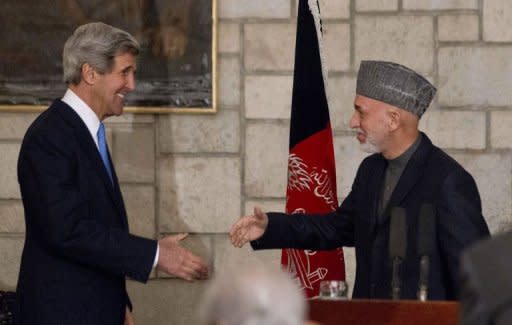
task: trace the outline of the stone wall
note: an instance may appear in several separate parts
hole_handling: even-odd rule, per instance
[[[219,24],[218,55],[219,109],[216,115],[127,115],[107,120],[109,140],[134,233],[154,238],[170,233],[189,232],[185,245],[207,259],[216,273],[224,268],[258,259],[279,265],[279,251],[253,253],[249,248],[233,249],[229,243],[227,233],[232,223],[256,204],[267,210],[284,210],[288,138],[295,37],[297,0],[218,0]],[[321,0],[325,34],[325,49],[329,74],[329,99],[337,162],[338,192],[342,199],[348,192],[357,167],[363,156],[348,126],[351,115],[357,69],[361,59],[392,60],[409,66],[426,75],[440,89],[437,97],[420,124],[435,143],[451,154],[474,175],[482,197],[484,214],[494,234],[509,227],[512,210],[512,132],[508,130],[512,122],[512,59],[512,2],[505,0]],[[24,231],[23,212],[16,176],[16,162],[22,136],[36,114],[0,112],[0,287],[13,288],[16,282]],[[129,288],[135,307],[135,317],[138,324],[196,324],[197,303],[207,283],[187,283],[154,272],[147,285],[129,281]],[[346,249],[347,278],[353,284],[354,268],[353,251]]]

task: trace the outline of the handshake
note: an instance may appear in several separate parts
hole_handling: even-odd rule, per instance
[[[202,280],[208,278],[208,266],[204,260],[180,245],[180,242],[188,236],[188,234],[180,234],[178,235],[168,236],[163,238],[158,241],[159,253],[157,266],[159,270],[183,279],[187,281]],[[266,230],[268,223],[268,216],[259,208],[255,206],[253,215],[244,216],[237,221],[232,227],[230,233],[230,239],[234,247],[241,247],[248,242],[260,238]]]

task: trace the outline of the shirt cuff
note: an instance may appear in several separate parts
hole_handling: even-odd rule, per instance
[[[157,243],[157,248],[156,253],[154,259],[153,268],[155,268],[157,266],[159,258],[159,247]]]

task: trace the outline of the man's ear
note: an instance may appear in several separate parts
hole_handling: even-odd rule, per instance
[[[96,71],[90,64],[86,63],[82,65],[81,69],[82,81],[83,79],[85,83],[91,85],[95,83],[97,79],[97,73]]]
[[[393,131],[397,129],[400,125],[401,118],[401,114],[399,110],[393,108],[388,111],[389,123],[388,125],[391,131]]]

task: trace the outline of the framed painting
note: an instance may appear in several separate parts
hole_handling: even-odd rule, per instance
[[[65,41],[79,25],[94,21],[101,21],[130,32],[141,44],[136,81],[136,90],[128,96],[125,111],[139,113],[164,113],[175,112],[208,113],[216,112],[216,88],[217,0],[9,0],[3,0],[0,20],[5,27],[0,30],[0,111],[39,111],[44,109],[55,99],[63,96],[67,85],[62,80],[62,51]]]

